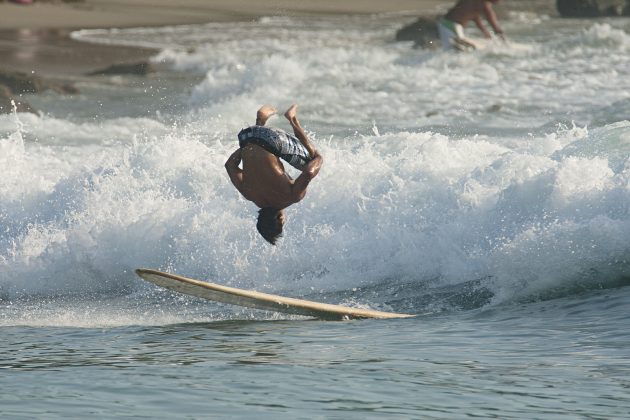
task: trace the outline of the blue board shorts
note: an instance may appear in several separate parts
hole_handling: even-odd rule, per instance
[[[249,144],[254,144],[259,146],[278,157],[284,160],[289,164],[299,170],[302,170],[306,164],[312,160],[308,151],[297,137],[286,132],[280,129],[263,126],[258,126],[254,125],[242,130],[238,133],[239,144],[241,148]]]

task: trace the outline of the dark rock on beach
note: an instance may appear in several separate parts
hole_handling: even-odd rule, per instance
[[[566,17],[580,18],[589,17],[618,16],[630,14],[630,1],[626,0],[556,0],[556,6],[561,16]]]
[[[0,84],[6,86],[13,94],[32,93],[40,93],[49,90],[64,94],[73,94],[79,92],[72,84],[54,81],[34,75],[16,71],[12,71],[0,70]]]
[[[35,75],[17,71],[4,70],[0,69],[0,113],[11,113],[13,109],[11,101],[15,102],[17,112],[26,112],[37,113],[35,109],[26,101],[19,97],[23,94],[35,94],[47,91],[53,91],[62,94],[73,94],[79,92],[73,85],[69,83],[52,80]]]
[[[153,65],[149,62],[143,61],[144,62],[131,63],[127,63],[115,64],[103,69],[98,70],[88,73],[88,75],[131,75],[144,76],[148,74],[156,71]]]
[[[16,98],[12,94],[11,90],[7,86],[0,85],[0,114],[7,114],[13,111],[12,99],[15,103],[17,112],[26,112],[37,113],[26,101]]]
[[[395,37],[396,41],[413,41],[415,47],[426,48],[433,48],[439,46],[439,38],[438,34],[437,23],[439,16],[425,16],[427,17],[422,17],[398,30]]]

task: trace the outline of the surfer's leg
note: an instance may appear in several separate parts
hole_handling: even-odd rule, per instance
[[[462,50],[478,49],[479,47],[476,42],[466,37],[464,33],[464,29],[462,25],[455,23],[454,26],[456,37],[453,39],[455,48]]]
[[[285,113],[284,115],[292,126],[295,135],[300,141],[307,150],[311,158],[317,155],[316,149],[306,134],[304,130],[301,126],[297,117],[297,105],[293,104]]]
[[[277,111],[273,106],[265,104],[257,111],[256,124],[256,125],[260,126],[264,126],[269,118],[277,112]]]
[[[453,42],[453,38],[456,38],[456,36],[453,22],[450,21],[444,18],[439,19],[437,24],[439,37],[442,45],[442,50],[448,50],[454,48]]]

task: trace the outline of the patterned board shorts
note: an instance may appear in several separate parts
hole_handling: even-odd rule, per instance
[[[239,144],[241,148],[249,144],[255,144],[261,147],[267,151],[284,160],[292,166],[301,171],[307,163],[313,159],[307,150],[298,138],[280,129],[261,126],[251,126],[242,130],[238,133]]]

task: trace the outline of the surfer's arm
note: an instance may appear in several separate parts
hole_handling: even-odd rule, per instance
[[[459,50],[468,48],[477,49],[479,48],[477,44],[470,40],[469,39],[457,37],[453,39],[454,48],[461,49]]]
[[[241,149],[239,148],[228,158],[225,164],[225,167],[231,181],[238,191],[242,193],[243,175],[243,171],[239,167],[241,160]]]
[[[482,17],[478,16],[474,18],[474,21],[476,25],[479,29],[484,35],[485,38],[491,38],[491,34],[490,33],[483,23],[481,18]]]
[[[504,39],[504,33],[501,27],[499,26],[495,11],[494,11],[491,3],[487,1],[484,4],[484,14],[487,20],[492,27],[496,35]]]
[[[306,165],[301,173],[294,182],[291,188],[291,194],[293,202],[299,202],[304,198],[308,186],[312,179],[316,177],[320,170],[323,163],[323,157],[315,150],[315,157]]]

